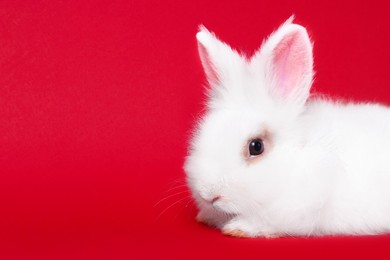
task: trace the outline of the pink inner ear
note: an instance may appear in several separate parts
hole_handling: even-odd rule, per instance
[[[212,83],[216,83],[218,80],[218,74],[214,65],[212,62],[208,52],[206,48],[200,43],[199,44],[199,54],[201,58],[202,63],[207,76],[209,82]]]
[[[294,31],[284,36],[282,40],[278,44],[273,51],[273,67],[277,81],[279,85],[280,92],[284,95],[288,95],[295,87],[299,87],[298,85],[304,74],[308,73],[311,68],[309,62],[311,55],[310,50],[310,46],[307,45],[307,41],[302,34],[298,31]]]

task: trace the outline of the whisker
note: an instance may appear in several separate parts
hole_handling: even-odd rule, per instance
[[[171,181],[172,182],[168,185],[166,186],[174,186],[178,184],[185,184],[187,183],[185,179],[181,178],[178,178],[178,179]]]
[[[188,189],[187,185],[183,184],[183,185],[176,186],[168,189],[168,190],[165,191],[165,193],[171,192],[171,191],[183,188],[184,190],[184,187],[187,191]]]
[[[181,207],[181,208],[177,213],[173,219],[173,220],[177,219],[178,215],[182,213],[185,208],[187,208],[188,205],[190,205],[188,204],[192,202],[192,198],[188,196],[189,197],[184,198],[187,200],[188,200],[188,201],[184,207]]]
[[[193,200],[191,196],[189,196],[189,201],[185,206],[186,209],[191,202],[193,205],[191,206],[194,206],[194,201]]]
[[[183,197],[185,198],[182,198],[179,200],[175,202],[161,212],[157,217],[155,221],[156,223],[160,217],[171,208],[176,205],[183,202],[183,200],[188,199],[188,197]]]
[[[183,194],[189,192],[187,191],[179,191],[175,193],[167,196],[159,200],[153,207],[155,207],[161,203],[162,202],[170,198]]]

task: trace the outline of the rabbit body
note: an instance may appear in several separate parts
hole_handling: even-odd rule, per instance
[[[197,36],[200,54],[210,86],[207,113],[199,123],[191,143],[191,147],[185,163],[188,184],[199,209],[197,220],[220,229],[226,234],[249,237],[302,236],[380,234],[390,232],[390,109],[383,105],[366,103],[347,103],[321,98],[308,99],[313,76],[311,43],[304,27],[294,24],[291,18],[264,42],[259,52],[250,59],[245,58],[220,41],[202,26]],[[260,140],[265,150],[254,156],[248,153],[248,146],[254,140]]]

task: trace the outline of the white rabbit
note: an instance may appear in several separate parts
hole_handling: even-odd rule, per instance
[[[313,77],[313,67],[312,44],[304,27],[293,23],[291,17],[264,42],[258,52],[248,59],[219,40],[204,27],[200,27],[197,37],[200,57],[210,86],[207,112],[196,129],[184,167],[188,184],[199,209],[197,220],[220,229],[225,234],[242,237],[258,237],[380,234],[390,232],[390,109],[382,105],[345,103],[322,99],[308,99]]]

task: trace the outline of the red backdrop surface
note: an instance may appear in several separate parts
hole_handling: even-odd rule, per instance
[[[208,0],[186,1],[100,1],[38,1],[4,0],[0,3],[0,259],[89,259],[164,259],[213,258],[217,259],[249,257],[263,259],[297,256],[311,258],[348,257],[385,258],[390,255],[390,236],[262,239],[239,239],[223,236],[219,232],[196,223],[194,219],[196,210],[185,187],[182,167],[192,126],[201,112],[204,96],[202,84],[206,81],[198,57],[195,36],[199,24],[203,24],[234,47],[250,54],[258,48],[263,39],[294,12],[297,22],[307,27],[315,44],[314,50],[316,67],[315,91],[333,96],[362,101],[372,100],[390,104],[389,75],[390,46],[389,9],[385,1],[212,1]]]

